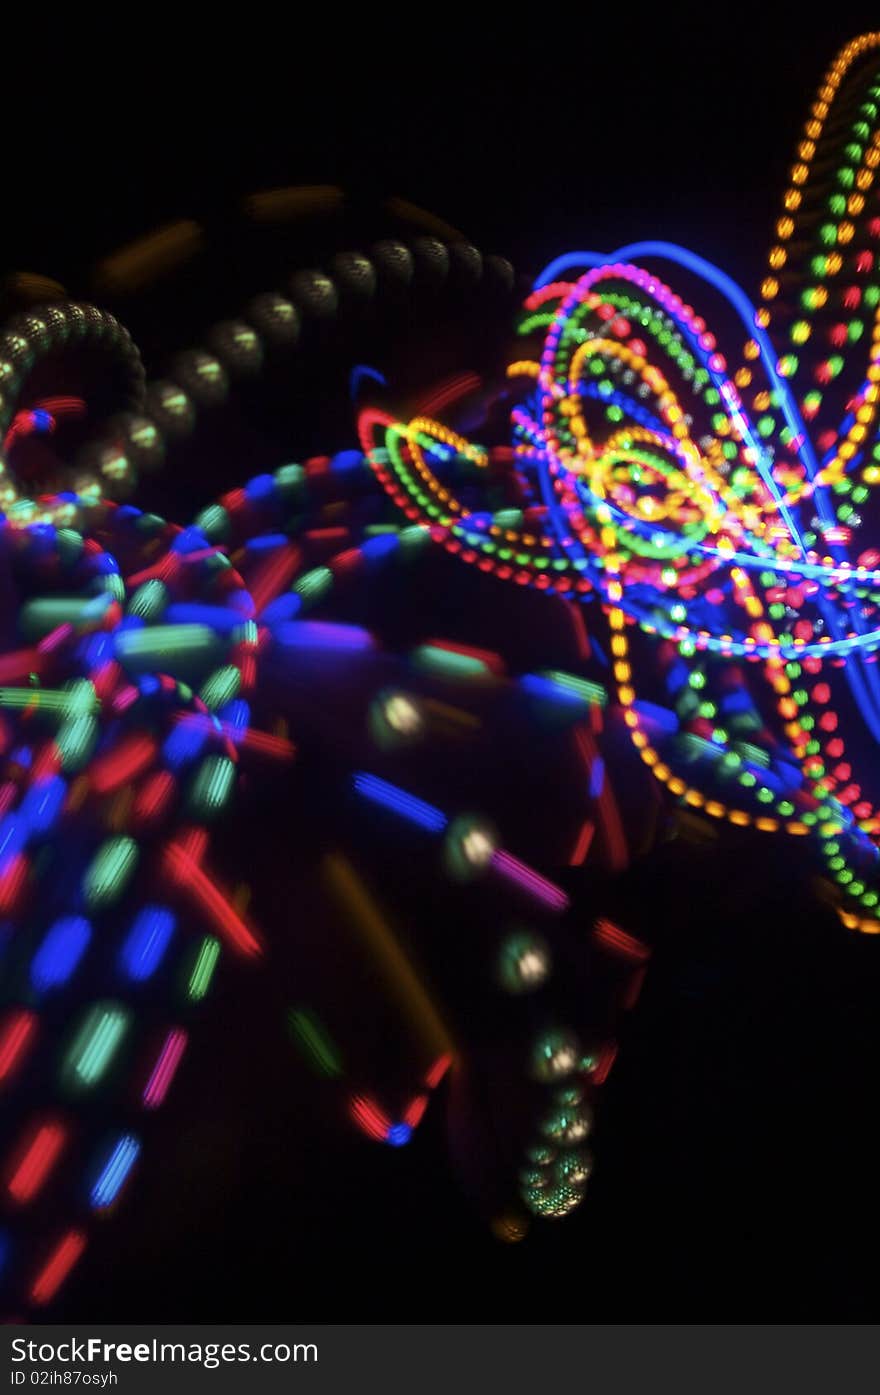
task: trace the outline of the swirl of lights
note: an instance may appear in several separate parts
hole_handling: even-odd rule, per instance
[[[521,392],[512,409],[511,497],[532,500],[528,529],[511,526],[512,510],[466,509],[444,482],[453,456],[504,469],[504,450],[478,453],[448,428],[421,418],[404,424],[367,412],[361,417],[361,443],[369,453],[381,436],[385,450],[373,466],[387,491],[447,549],[496,576],[600,606],[606,616],[617,694],[640,757],[674,796],[714,818],[815,839],[838,892],[843,923],[870,932],[878,930],[878,790],[871,794],[870,764],[856,780],[844,740],[880,739],[878,552],[850,553],[859,527],[868,526],[872,487],[878,482],[877,407],[880,400],[880,289],[876,249],[880,223],[868,207],[880,158],[880,80],[845,85],[854,64],[880,47],[880,35],[865,35],[842,50],[820,91],[795,168],[759,309],[727,275],[687,250],[660,241],[631,244],[610,255],[574,252],[549,264],[526,301],[519,334],[539,343],[534,357],[517,356],[507,372]],[[638,260],[671,262],[719,303],[718,314],[749,334],[739,368],[732,367],[703,316]],[[831,104],[843,90],[855,117],[835,175],[809,179]],[[796,259],[784,248],[804,221]],[[849,284],[815,284],[850,272]]]

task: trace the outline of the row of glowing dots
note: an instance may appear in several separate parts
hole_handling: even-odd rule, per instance
[[[811,109],[811,114],[805,128],[805,141],[799,148],[799,159],[791,171],[791,184],[784,197],[784,207],[789,214],[797,212],[801,206],[803,197],[802,191],[809,178],[810,168],[829,113],[838,91],[852,64],[865,53],[880,47],[880,32],[863,34],[845,46],[835,58],[825,77]],[[769,261],[772,270],[784,264],[786,250],[778,244],[771,249]],[[872,155],[866,162],[868,175],[872,176],[880,157]],[[789,226],[783,219],[778,230],[781,238],[786,240],[794,229],[783,231]],[[863,189],[855,178],[861,193],[870,188],[871,178],[866,179],[867,188]],[[867,128],[865,139],[871,134]]]
[[[626,426],[605,440],[600,450],[595,451],[581,464],[572,461],[572,472],[587,485],[591,496],[590,511],[605,497],[605,481],[614,491],[617,466],[629,466],[631,478],[634,482],[642,467],[647,467],[652,474],[664,476],[670,492],[664,505],[651,494],[636,494],[633,505],[642,523],[655,525],[679,511],[696,511],[696,517],[682,520],[685,534],[694,532],[698,525],[705,531],[709,524],[708,514],[716,512],[712,495],[704,495],[709,508],[701,508],[695,499],[703,492],[701,472],[694,472],[694,454],[686,449],[686,442],[671,441],[655,431],[637,426]],[[526,442],[518,448],[518,456],[526,462],[542,445],[540,431],[529,422],[515,415],[515,427],[527,437]],[[563,415],[572,417],[572,445],[585,446],[588,440],[578,401],[569,399],[559,404]],[[653,543],[659,551],[669,539],[662,534],[654,536]],[[716,452],[716,460],[708,460],[713,469],[719,465]],[[632,546],[637,547],[633,535],[628,533]],[[522,365],[513,365],[515,375]]]
[[[873,186],[880,160],[880,132],[875,132],[867,146],[856,144],[848,145],[845,152],[851,163],[839,166],[836,175],[837,182],[845,186],[856,185],[856,192],[847,195],[833,191],[828,197],[828,207],[831,214],[844,220],[837,224],[820,224],[818,231],[819,240],[825,247],[848,246],[855,236],[856,226],[850,219],[860,217],[865,209],[867,195]],[[770,250],[770,266],[777,274],[786,265],[788,256],[786,248],[780,244],[790,241],[796,229],[796,219],[788,211],[777,221],[776,232],[781,242]],[[812,265],[817,274],[838,275],[844,264],[839,254],[833,257],[825,256],[824,263],[817,260]],[[762,295],[766,301],[773,301],[779,293],[780,287],[777,275],[770,275],[762,284]],[[869,235],[876,237],[880,234],[876,219],[872,219],[868,227]],[[861,129],[867,142],[870,131],[863,124]],[[860,263],[864,269],[869,269],[873,259]],[[801,200],[796,197],[794,213],[800,208]],[[875,120],[878,109],[870,104]],[[808,146],[815,150],[814,142],[807,142]],[[855,264],[859,270],[858,255]]]
[[[575,473],[582,474],[583,464],[571,459],[573,453],[587,461],[601,464],[602,456],[590,440],[577,388],[581,365],[587,359],[591,359],[591,367],[609,355],[635,375],[639,375],[647,388],[657,396],[660,409],[687,462],[687,469],[693,469],[699,454],[689,441],[684,415],[661,373],[647,364],[640,351],[645,347],[637,340],[635,347],[600,338],[592,338],[579,345],[572,357],[568,370],[568,393],[558,397],[558,410],[567,421],[567,434],[572,442],[572,449],[561,445],[559,438],[551,438],[550,448],[561,463],[570,462]],[[552,422],[554,418],[552,411],[544,411],[545,422]],[[707,494],[705,503],[711,508],[713,500]],[[622,334],[626,330],[622,323],[618,328]],[[514,374],[520,366],[514,365]],[[655,442],[659,439],[651,432]],[[725,482],[716,480],[723,487]],[[607,450],[607,442],[602,451]]]
[[[70,1083],[83,1089],[96,1085],[107,1072],[126,1033],[131,1016],[118,1005],[95,1005],[87,1014],[66,1061],[64,1072]],[[19,1150],[8,1184],[10,1197],[22,1204],[33,1199],[45,1183],[63,1147],[67,1132],[57,1120],[36,1127]],[[59,986],[70,978],[90,938],[90,927],[82,918],[67,918],[53,925],[35,957],[31,972],[35,987],[43,990]],[[150,908],[137,917],[120,956],[133,982],[150,977],[161,961],[173,928],[173,919],[164,908]],[[91,1191],[91,1205],[98,1210],[106,1210],[115,1201],[140,1151],[139,1141],[126,1134],[114,1146]],[[0,1082],[16,1074],[36,1036],[36,1015],[18,1010],[8,1017],[0,1036]],[[157,1108],[164,1100],[186,1045],[186,1033],[177,1027],[170,1032],[152,1068],[143,1093],[144,1107]],[[206,993],[219,956],[219,942],[207,936],[198,951],[187,989],[190,1000],[198,1000]],[[62,1259],[72,1251],[66,1236],[32,1285],[31,1296],[34,1302],[47,1302],[68,1270]]]
[[[96,1004],[86,1012],[61,1072],[70,1087],[84,1089],[97,1085],[110,1067],[128,1031],[131,1015],[119,1004]],[[80,963],[92,938],[91,925],[84,917],[62,917],[48,930],[31,963],[31,979],[34,990],[45,994],[66,984]],[[62,1152],[68,1130],[56,1119],[34,1127],[17,1148],[7,1183],[11,1200],[21,1205],[37,1197]],[[170,940],[174,922],[169,911],[155,906],[137,916],[120,954],[121,968],[134,983],[146,980],[156,971]],[[101,846],[82,880],[87,899],[100,907],[124,886],[133,863],[133,846],[130,839],[110,838]],[[24,1065],[37,1041],[38,1027],[36,1013],[18,1008],[9,1013],[0,1032],[0,1082],[9,1082]],[[125,1134],[115,1143],[90,1192],[92,1208],[105,1211],[116,1199],[141,1149],[137,1139]],[[186,1045],[186,1033],[180,1028],[171,1029],[150,1071],[143,1093],[143,1106],[156,1109],[164,1100]],[[219,955],[219,942],[207,936],[197,952],[187,991],[191,1001],[205,995]],[[63,1277],[64,1266],[56,1258],[67,1250],[64,1240],[31,1287],[33,1302],[46,1302],[58,1286],[49,1276]]]
[[[666,457],[646,450],[645,446],[661,447],[663,443],[656,433],[628,426],[611,436],[605,443],[586,475],[592,499],[590,511],[598,522],[611,522],[608,506],[601,501],[609,497],[614,498],[618,488],[614,473],[616,466],[623,465],[632,481],[634,471],[640,473],[645,467],[664,478],[669,489],[664,507],[651,495],[637,496],[633,505],[637,516],[654,528],[667,513],[675,513],[686,537],[709,530],[716,531],[724,512],[718,502],[705,486],[706,473],[699,467],[699,459],[687,440],[679,441],[675,457],[666,465]],[[555,482],[559,486],[563,502],[570,507],[570,522],[575,526],[579,507],[575,496],[564,488],[564,478],[557,476]],[[624,531],[616,534],[618,548],[624,553],[641,552],[632,533]],[[687,578],[668,565],[660,578],[666,585],[683,584]],[[592,547],[593,537],[585,528],[577,526],[577,534],[582,542]],[[594,558],[600,566],[606,565],[602,555],[597,551]]]
[[[49,710],[52,697],[58,698],[56,714],[70,722],[69,708],[76,705],[74,727],[85,717],[89,729],[67,750],[60,734],[50,746],[51,770],[43,759],[33,762],[28,773],[38,800],[28,826],[32,834],[42,836],[64,808],[74,808],[89,787],[104,795],[144,771],[158,753],[155,743],[135,737],[124,739],[112,752],[99,758],[89,779],[70,788],[55,770],[73,762],[74,768],[86,759],[97,727],[93,714],[80,712],[76,692],[85,687],[95,705],[102,696],[119,713],[138,695],[138,689],[124,684],[115,694],[104,691],[100,673],[93,684],[86,682],[55,695],[39,689],[0,689],[0,705],[20,706],[27,713]],[[81,887],[87,906],[105,907],[117,899],[134,872],[140,854],[134,838],[120,835],[108,838],[96,852],[83,877]],[[201,763],[190,791],[191,812],[210,816],[226,801],[234,774],[233,763],[227,758],[210,756]],[[239,672],[227,665],[214,672],[202,687],[204,698],[197,701],[206,717],[214,707],[222,711],[238,689]],[[0,880],[0,899],[10,906],[17,901],[27,866],[21,853],[8,859]],[[147,632],[149,642],[164,659],[167,655],[157,631]],[[171,749],[186,732],[177,727],[167,742],[169,764],[173,766]],[[120,669],[108,659],[103,668],[118,685]],[[192,627],[182,626],[177,639],[192,638]],[[152,781],[150,788],[157,796],[152,802],[156,813],[162,803]],[[143,587],[131,599],[135,610]],[[173,777],[169,773],[163,777],[167,786]],[[157,690],[163,684],[154,680]]]
[[[568,354],[568,340],[588,333],[581,324],[583,316],[594,311],[600,320],[610,321],[610,332],[619,338],[629,338],[633,319],[654,339],[708,406],[720,405],[721,397],[712,384],[708,371],[699,366],[676,329],[673,320],[648,302],[641,302],[621,293],[608,290],[601,296],[592,296],[583,302],[568,321],[561,338],[557,358],[557,366],[561,377]],[[546,331],[553,322],[553,314],[529,314],[519,327],[519,334],[527,335],[539,329]],[[527,303],[539,304],[548,299],[548,290],[557,298],[563,298],[570,288],[556,283],[534,294]],[[522,375],[538,378],[540,370],[539,365],[524,361],[508,369],[508,376]],[[634,338],[628,346],[646,356],[645,346]],[[735,447],[727,443],[725,453],[736,452]]]

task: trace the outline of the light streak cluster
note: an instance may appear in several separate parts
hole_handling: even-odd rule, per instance
[[[871,548],[880,392],[880,34],[859,38],[836,59],[809,114],[757,307],[726,274],[686,250],[659,241],[559,258],[528,294],[507,378],[493,390],[468,372],[431,389],[407,422],[372,404],[359,412],[360,448],[267,470],[219,497],[183,528],[128,503],[137,479],[273,352],[296,343],[300,317],[334,315],[338,288],[324,273],[297,273],[291,298],[269,293],[174,362],[174,376],[148,386],[129,333],[108,313],[64,300],[27,312],[0,337],[0,589],[3,631],[0,647],[0,1088],[4,1112],[0,1278],[13,1317],[48,1305],[132,1182],[186,1056],[195,1012],[223,959],[253,973],[273,963],[273,942],[249,917],[247,888],[226,884],[211,860],[210,837],[244,783],[274,771],[296,781],[298,692],[322,681],[365,695],[358,730],[339,732],[336,762],[348,765],[340,817],[423,872],[428,895],[456,896],[463,924],[491,923],[481,963],[491,993],[506,996],[524,1100],[492,1181],[494,1233],[520,1240],[529,1216],[564,1217],[584,1198],[595,1102],[616,1057],[618,1020],[640,992],[650,947],[593,906],[574,905],[562,870],[593,862],[614,874],[651,835],[651,807],[625,818],[615,794],[616,730],[626,734],[651,774],[685,810],[742,828],[792,836],[817,850],[847,927],[880,931],[880,793],[864,755],[880,735],[880,552]],[[363,1136],[398,1148],[409,1142],[437,1091],[466,1083],[469,1063],[461,1019],[439,1002],[386,902],[335,845],[319,867],[323,886],[414,1044],[406,1088],[377,1083],[292,985],[286,1026],[296,1047]],[[564,668],[555,654],[525,671],[498,649],[437,634],[429,616],[419,642],[393,654],[352,605],[441,549],[500,582],[562,599],[577,658]],[[531,731],[558,737],[578,798],[560,816],[554,866],[501,838],[504,809],[475,813],[449,791],[505,703]],[[32,367],[81,345],[106,352],[120,400],[70,475],[63,448],[67,423],[89,417],[85,398],[25,396]],[[593,994],[587,1036],[552,1005],[559,943],[573,936]],[[185,225],[106,268],[108,278],[141,278],[199,242]],[[509,409],[510,437],[487,445],[469,438],[473,399]],[[719,333],[653,267],[670,262],[696,298],[712,303]],[[37,441],[54,462],[38,491],[16,463]],[[337,275],[377,282],[369,260],[350,256]],[[388,243],[383,263],[407,279],[411,253]],[[425,776],[427,746],[440,749],[445,778]],[[355,394],[385,385],[380,373],[361,368]],[[456,264],[472,275],[480,254],[459,246]],[[719,347],[746,330],[745,346],[731,359]],[[431,266],[450,265],[450,252],[433,243]]]

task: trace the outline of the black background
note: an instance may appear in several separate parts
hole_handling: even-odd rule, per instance
[[[3,238],[7,265],[63,275],[168,217],[208,215],[242,192],[291,183],[336,183],[369,199],[397,193],[441,215],[486,250],[497,250],[530,267],[583,241],[612,245],[647,235],[679,239],[753,284],[759,274],[788,163],[814,89],[837,48],[877,20],[870,7],[843,6],[820,22],[778,6],[676,8],[668,15],[592,7],[586,13],[555,11],[545,30],[538,15],[510,26],[478,14],[428,9],[394,19],[292,14],[292,24],[214,20],[173,32],[143,20],[127,33],[95,32],[65,18],[17,50],[21,61],[8,64],[6,102],[14,118],[6,132]]]
[[[657,957],[607,1091],[591,1200],[578,1216],[515,1247],[499,1246],[461,1196],[446,1161],[441,1106],[408,1149],[395,1153],[330,1134],[310,1118],[295,1074],[271,1037],[256,983],[218,999],[196,1117],[183,1126],[162,1170],[145,1175],[113,1234],[90,1254],[58,1317],[127,1320],[864,1320],[876,1314],[876,1129],[878,942],[852,940],[810,895],[809,881],[774,844],[688,852],[686,900],[673,904],[681,868],[648,867],[640,898]],[[378,30],[333,13],[307,33],[298,15],[213,12],[183,41],[159,20],[127,17],[93,42],[72,22],[16,50],[14,116],[6,131],[2,266],[53,275],[75,288],[95,258],[170,216],[221,219],[228,202],[247,190],[287,183],[338,182],[367,210],[398,193],[447,218],[483,249],[500,251],[528,270],[571,246],[610,247],[640,235],[680,240],[755,287],[788,163],[812,92],[834,50],[861,27],[853,11],[819,23],[791,6],[766,7],[755,17],[730,8],[664,19],[629,12],[597,18],[594,7],[492,20],[427,8]]]

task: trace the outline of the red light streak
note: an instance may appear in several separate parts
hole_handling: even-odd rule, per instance
[[[33,1134],[30,1141],[8,1183],[8,1191],[13,1200],[20,1204],[25,1204],[34,1198],[42,1188],[62,1151],[67,1137],[66,1129],[55,1122],[41,1125]]]
[[[50,1302],[81,1256],[86,1246],[86,1236],[82,1230],[72,1229],[65,1234],[53,1250],[44,1266],[35,1279],[31,1288],[30,1296],[33,1303],[43,1305]]]
[[[190,898],[215,925],[226,942],[239,953],[248,956],[256,956],[262,953],[260,942],[244,921],[234,910],[226,896],[199,866],[188,848],[179,841],[167,844],[163,859],[167,873],[175,882],[181,892]]]

